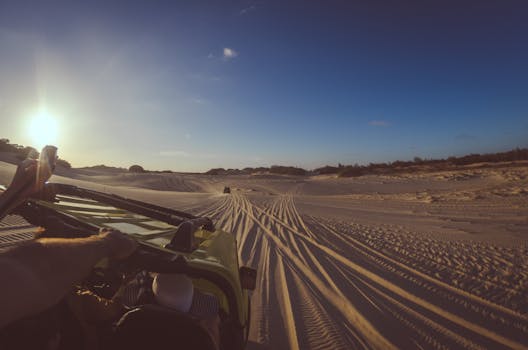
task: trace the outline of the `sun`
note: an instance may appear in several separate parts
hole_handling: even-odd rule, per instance
[[[32,145],[40,151],[45,145],[55,145],[57,141],[59,132],[59,126],[57,120],[45,110],[40,110],[31,120],[29,126],[29,135],[32,141]]]

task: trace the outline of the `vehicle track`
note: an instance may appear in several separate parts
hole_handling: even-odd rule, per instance
[[[200,213],[214,218],[218,226],[237,235],[241,262],[257,268],[259,272],[257,286],[252,296],[253,317],[251,321],[249,349],[342,349],[363,348],[442,349],[446,348],[497,349],[507,348],[528,349],[528,317],[518,311],[475,294],[466,288],[450,284],[423,269],[411,264],[408,257],[401,257],[372,243],[372,236],[363,234],[370,229],[347,223],[340,223],[300,214],[295,205],[294,194],[274,196],[272,200],[262,201],[257,205],[244,194],[235,193],[219,197],[214,204]]]

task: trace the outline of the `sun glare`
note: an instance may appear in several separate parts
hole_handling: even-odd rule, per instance
[[[57,120],[46,111],[42,110],[32,118],[30,122],[29,129],[29,136],[31,137],[32,145],[39,150],[46,145],[50,144],[55,145],[57,141],[59,128],[58,125]]]

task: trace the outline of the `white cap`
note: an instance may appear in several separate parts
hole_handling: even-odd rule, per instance
[[[189,312],[192,304],[194,289],[191,279],[183,274],[157,274],[154,279],[152,289],[156,300],[160,305],[174,309],[181,312]]]

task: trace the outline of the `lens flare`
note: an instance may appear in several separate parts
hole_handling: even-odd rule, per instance
[[[59,128],[57,120],[50,115],[47,111],[42,110],[33,117],[30,123],[29,128],[29,135],[31,139],[33,147],[40,151],[45,145],[51,145],[56,144],[58,138]]]

